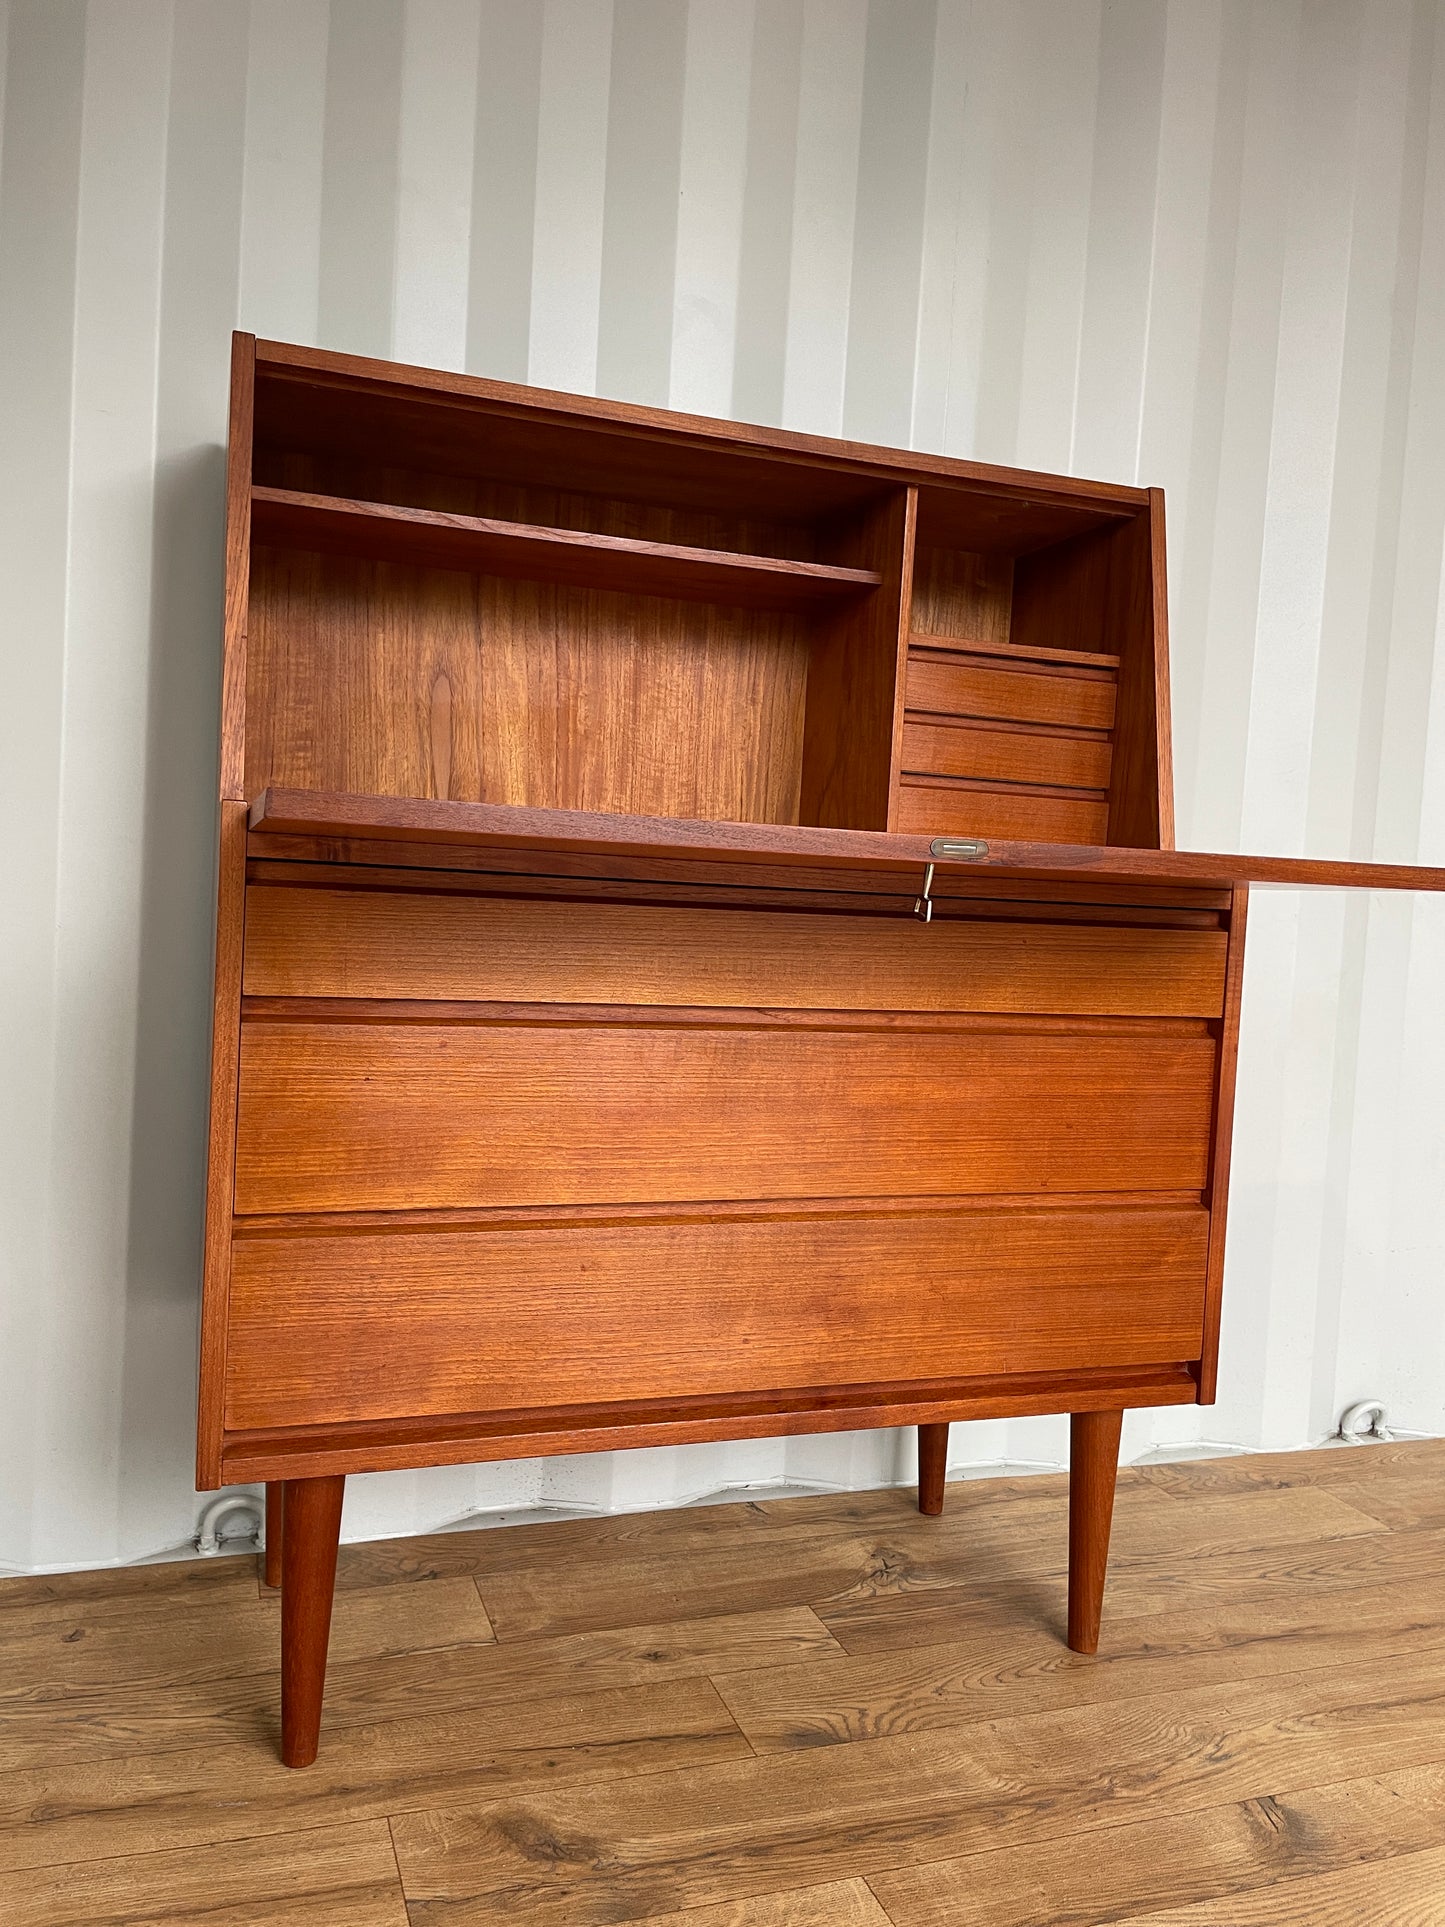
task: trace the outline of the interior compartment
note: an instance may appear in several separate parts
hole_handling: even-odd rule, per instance
[[[600,465],[584,431],[540,431],[534,440],[478,419],[435,469],[379,463],[350,446],[314,446],[333,419],[291,421],[309,447],[260,442],[255,463],[248,681],[260,700],[247,745],[247,794],[272,784],[363,793],[733,821],[887,828],[909,490],[790,464],[732,458],[740,474],[680,476],[682,501],[662,500],[658,474],[639,465],[636,438],[600,437],[630,451],[618,477],[629,495],[558,486],[561,476],[594,479]],[[400,456],[420,452],[414,433],[389,446]]]
[[[246,794],[276,785],[356,793],[717,820],[1150,846],[1161,842],[1160,757],[1150,511],[986,475],[912,484],[866,467],[787,450],[730,448],[718,424],[660,430],[640,421],[581,419],[541,398],[521,416],[509,400],[342,385],[277,368],[257,374],[248,681],[257,698],[246,737]]]
[[[425,566],[313,546],[255,545],[251,575],[247,681],[258,696],[247,744],[247,794],[274,784],[351,792],[738,821],[886,828],[902,565],[900,497],[850,527],[822,532],[819,543],[867,583],[830,598],[811,595],[787,608],[741,600],[737,583],[695,582],[689,595],[641,593],[521,574]],[[625,566],[639,576],[652,558]]]
[[[1054,527],[1002,531],[969,522],[952,490],[921,489],[909,630],[899,786],[892,826],[901,831],[1071,842],[1159,844],[1160,832],[1151,529],[1147,511],[1053,539]]]

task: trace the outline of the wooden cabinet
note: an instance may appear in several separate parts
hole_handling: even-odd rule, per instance
[[[299,1766],[316,1754],[342,1479],[360,1470],[900,1423],[920,1426],[920,1504],[939,1510],[951,1419],[1049,1411],[1074,1414],[1070,1643],[1096,1645],[1121,1410],[1213,1397],[1245,902],[1251,879],[1439,887],[1439,873],[1173,852],[1162,498],[1155,492],[837,443],[255,342],[235,340],[229,470],[219,906],[198,1482],[267,1481],[270,1565],[283,1538],[283,1756]]]

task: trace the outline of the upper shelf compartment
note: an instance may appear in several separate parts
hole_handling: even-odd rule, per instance
[[[252,537],[256,543],[339,553],[355,557],[563,583],[573,586],[764,609],[797,610],[864,594],[883,580],[877,570],[686,546],[258,486],[252,490]]]
[[[864,517],[890,490],[922,482],[929,500],[920,503],[920,540],[1015,556],[1126,519],[1146,505],[1145,491],[692,416],[264,342],[257,344],[254,387],[254,482],[370,499],[406,500],[391,490],[399,471],[507,488],[665,505],[678,514],[780,522],[820,530]],[[483,503],[429,494],[423,505],[487,514]],[[381,488],[348,485],[344,476],[381,466],[388,472]],[[298,458],[325,466],[325,480],[287,471]],[[548,524],[553,516],[534,512],[515,519]],[[767,542],[729,544],[741,549],[772,548]]]

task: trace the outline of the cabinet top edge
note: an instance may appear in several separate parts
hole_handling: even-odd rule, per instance
[[[1110,521],[1146,511],[1155,492],[1147,487],[1100,481],[697,414],[261,339],[254,343],[257,376],[445,405],[523,412],[584,428],[609,429],[793,460],[804,459],[846,469],[870,471],[899,485],[971,485],[1094,509]]]

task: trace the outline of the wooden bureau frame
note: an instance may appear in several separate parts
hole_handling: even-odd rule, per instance
[[[919,1506],[940,1511],[951,1420],[1066,1411],[1073,1415],[1068,1643],[1096,1650],[1123,1410],[1214,1398],[1246,898],[1250,881],[1441,888],[1441,871],[1174,853],[1162,495],[686,417],[235,337],[228,482],[217,946],[197,1484],[267,1483],[267,1581],[283,1583],[283,1758],[298,1767],[316,1756],[344,1475],[356,1471],[873,1426],[919,1427]]]

